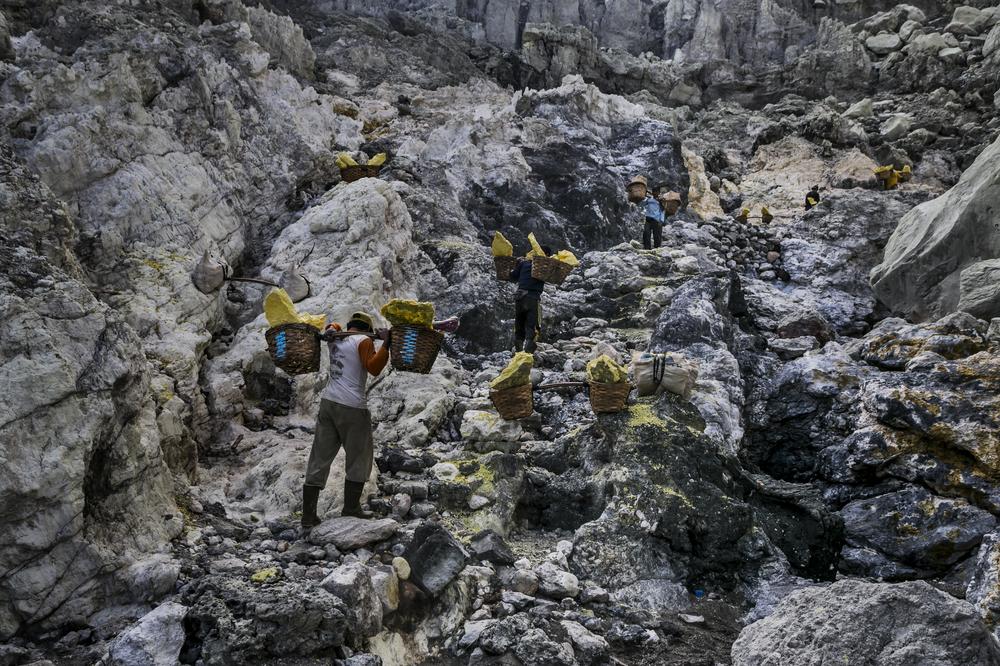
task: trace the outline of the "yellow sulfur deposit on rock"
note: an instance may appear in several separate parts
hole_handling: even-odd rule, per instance
[[[368,160],[367,164],[371,166],[378,166],[383,165],[387,158],[387,156],[385,152],[374,155],[371,159]]]
[[[269,567],[262,569],[251,575],[250,580],[254,583],[261,584],[273,581],[278,577],[279,571],[277,567]]]
[[[533,233],[528,233],[528,240],[531,246],[533,256],[545,257],[547,256],[538,242],[535,237]]]
[[[495,231],[491,247],[493,256],[498,257],[508,257],[513,256],[513,246],[499,231]]]
[[[553,257],[561,262],[574,266],[579,266],[579,262],[573,253],[567,250],[563,250],[558,252]]]
[[[389,321],[392,326],[403,325],[415,325],[431,328],[434,318],[434,308],[433,303],[399,299],[393,299],[381,308],[381,314]]]
[[[326,323],[326,315],[316,315],[297,312],[287,292],[283,289],[273,289],[263,301],[263,309],[267,320],[270,327],[293,323],[302,323],[310,325],[322,331]]]
[[[628,380],[627,370],[624,366],[620,365],[607,355],[602,355],[587,364],[586,369],[588,380],[592,382],[613,384],[622,383]]]
[[[533,366],[534,357],[531,353],[523,352],[519,352],[514,355],[512,360],[496,379],[493,380],[490,384],[491,389],[496,391],[518,387],[530,383],[530,372]]]

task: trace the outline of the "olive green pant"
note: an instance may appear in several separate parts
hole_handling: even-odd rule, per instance
[[[345,464],[347,481],[365,483],[371,473],[373,462],[373,442],[371,418],[369,410],[349,407],[323,399],[320,404],[313,443],[307,466],[304,485],[322,488],[326,485],[331,466],[341,448],[344,447],[346,459]]]

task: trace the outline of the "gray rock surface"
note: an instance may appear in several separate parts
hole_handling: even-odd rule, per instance
[[[883,261],[871,271],[872,286],[878,298],[894,311],[917,320],[933,318],[956,311],[963,296],[961,279],[963,271],[982,261],[1000,256],[998,231],[993,225],[992,211],[1000,194],[1000,140],[987,147],[958,183],[944,195],[917,207],[904,216],[886,246]],[[984,301],[971,295],[982,285],[970,278],[980,272],[974,268],[966,282],[968,298],[973,298],[972,306],[986,308],[977,314],[990,318],[998,313],[989,309],[989,298]]]
[[[973,663],[987,665],[1000,663],[1000,649],[972,606],[921,582],[890,584],[843,580],[826,587],[811,588],[792,593],[771,616],[746,627],[732,648],[733,666],[773,663],[794,666],[846,661],[870,666],[932,664],[947,666]]]

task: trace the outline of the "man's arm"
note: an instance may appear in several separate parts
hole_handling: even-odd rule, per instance
[[[389,359],[389,350],[384,343],[377,352],[372,339],[367,337],[361,341],[358,347],[359,355],[363,365],[372,376],[377,376],[385,367]]]

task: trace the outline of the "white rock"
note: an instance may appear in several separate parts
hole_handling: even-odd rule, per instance
[[[868,38],[865,43],[867,48],[878,55],[886,55],[901,48],[903,42],[900,36],[896,34],[886,32]]]
[[[853,104],[842,114],[844,117],[854,119],[871,117],[874,113],[873,110],[873,106],[871,98],[865,98]]]
[[[444,481],[451,481],[458,477],[460,472],[457,466],[452,463],[444,462],[435,464],[429,471],[439,480]]]
[[[173,602],[163,604],[144,616],[112,641],[109,650],[110,662],[112,666],[175,666],[185,639],[185,632],[183,622],[188,610],[186,606]]]
[[[515,421],[506,421],[494,412],[482,410],[470,410],[465,412],[460,429],[463,439],[472,442],[514,442],[519,441],[524,432],[519,423]]]
[[[383,617],[383,609],[382,602],[373,584],[370,569],[359,562],[352,562],[336,568],[322,581],[321,586],[328,591],[344,600],[351,612],[350,622],[354,630],[366,636],[375,636],[380,630]]]
[[[903,137],[909,132],[912,125],[912,121],[910,117],[904,114],[896,114],[883,123],[880,129],[880,135],[883,141],[894,141]]]

